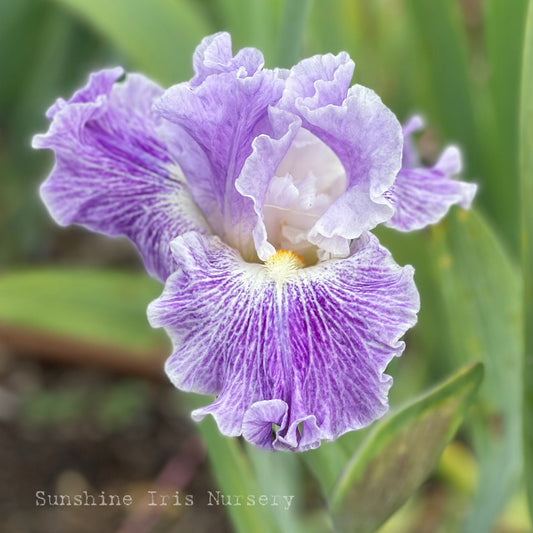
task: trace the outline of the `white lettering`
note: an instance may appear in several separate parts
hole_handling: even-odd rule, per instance
[[[35,505],[38,506],[42,506],[46,505],[46,500],[44,497],[45,492],[43,491],[37,491],[35,494],[36,498]]]
[[[148,494],[150,494],[150,501],[148,504],[148,506],[157,506],[157,504],[155,501],[155,496],[157,493],[157,491],[148,491]]]
[[[209,506],[218,505],[216,506],[220,505],[220,491],[216,491],[216,496],[211,492],[213,491],[207,491],[209,497],[207,505]],[[216,502],[214,503],[213,504],[213,499]]]
[[[289,510],[291,506],[293,498],[296,496],[292,495],[290,496],[283,496],[287,504],[287,505],[285,508],[285,510]]]

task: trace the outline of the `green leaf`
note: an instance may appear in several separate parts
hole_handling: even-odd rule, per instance
[[[305,515],[302,514],[302,503],[305,499],[305,492],[309,492],[310,484],[304,476],[305,472],[301,459],[308,454],[288,453],[273,453],[247,443],[245,448],[258,480],[260,480],[261,489],[264,494],[279,495],[278,505],[271,507],[272,516],[276,519],[279,530],[283,533],[325,533],[331,531],[332,527],[331,520],[325,508],[306,509]]]
[[[67,338],[77,342],[110,347],[129,351],[133,355],[144,355],[148,353],[163,352],[166,344],[162,332],[151,329],[146,318],[146,305],[161,292],[161,286],[146,275],[108,271],[52,269],[13,272],[0,276],[0,324],[4,328],[18,328],[23,330],[40,332],[62,338]]]
[[[508,3],[501,0],[488,0],[482,4],[486,10],[488,59],[495,63],[487,63],[486,58],[476,39],[476,32],[470,30],[468,38],[458,0],[405,0],[411,22],[413,46],[412,55],[417,58],[417,71],[423,74],[414,76],[411,92],[418,93],[418,104],[430,119],[430,125],[439,127],[444,138],[464,147],[465,175],[474,177],[482,186],[478,201],[494,221],[497,232],[504,238],[509,249],[517,253],[518,247],[517,183],[516,162],[517,88],[517,65],[522,32],[523,0]],[[478,75],[483,68],[490,76],[485,77]]]
[[[211,27],[198,8],[198,4],[188,0],[90,0],[53,0],[73,10],[105,36],[128,58],[133,67],[164,84],[170,84],[179,82],[190,77],[192,61],[192,53],[203,37],[212,32]]]
[[[321,490],[323,497],[327,498],[330,494],[346,464],[358,448],[361,443],[368,434],[369,428],[365,428],[360,430],[349,432],[341,436],[335,442],[323,442],[320,447],[314,450],[310,450],[301,455],[302,459],[306,466],[313,475]]]
[[[481,364],[475,364],[459,373],[411,405],[380,422],[373,432],[352,459],[340,477],[330,497],[330,506],[341,531],[355,531],[359,533],[373,532],[391,516],[412,494],[430,473],[445,446],[451,439],[461,423],[482,379],[483,369]]]
[[[265,493],[258,482],[251,464],[238,439],[227,437],[221,434],[213,418],[209,415],[198,425],[205,444],[210,464],[218,485],[218,489],[211,490],[214,494],[226,497],[231,495],[236,496],[241,496],[241,505],[230,505],[225,507],[237,533],[281,533],[269,506],[263,506],[258,503],[259,496]],[[190,405],[194,407],[204,406],[213,399],[198,395],[188,395],[187,400]],[[254,496],[257,505],[246,505],[247,496]]]
[[[492,531],[494,523],[519,480],[522,470],[521,429],[521,377],[522,345],[521,282],[517,268],[484,218],[474,210],[469,212],[456,210],[447,217],[446,223],[433,228],[430,259],[435,270],[446,319],[444,326],[448,335],[448,360],[452,365],[464,361],[483,361],[486,375],[479,397],[479,407],[469,424],[480,469],[478,489],[464,527],[465,532]]]
[[[494,109],[490,124],[486,124],[487,129],[491,129],[494,136],[493,149],[485,151],[485,157],[496,171],[483,178],[490,178],[486,193],[488,197],[490,212],[498,223],[506,230],[506,236],[518,256],[519,243],[518,218],[516,208],[519,201],[518,173],[518,147],[520,79],[523,40],[528,0],[486,0],[484,4],[485,40],[487,51],[489,70],[490,106]],[[503,174],[508,179],[500,179]]]
[[[278,66],[283,67],[290,68],[302,58],[302,42],[307,21],[310,9],[310,0],[285,0],[284,5],[284,13],[279,42],[278,59]]]
[[[466,40],[457,2],[448,0],[434,0],[430,2],[423,0],[407,0],[406,5],[411,21],[412,34],[417,44],[417,49],[423,59],[422,64],[427,70],[427,82],[424,98],[433,113],[437,115],[447,134],[467,148],[467,153],[472,154],[471,146],[477,147],[477,137],[468,69],[468,60]]]
[[[486,87],[474,83],[474,77],[471,73],[471,57],[458,0],[405,0],[410,17],[414,46],[412,52],[418,60],[418,70],[423,74],[414,77],[411,91],[418,95],[417,106],[422,106],[423,113],[428,115],[430,125],[439,128],[445,140],[456,143],[464,149],[465,175],[475,177],[484,185],[478,200],[496,222],[497,230],[511,245],[515,245],[517,221],[515,187],[512,183],[512,168],[506,167],[501,154],[503,150],[499,142],[498,121]],[[506,7],[512,11],[513,7],[507,2]],[[501,179],[504,174],[508,179]]]
[[[526,27],[526,34],[522,78],[520,152],[522,215],[522,259],[524,283],[523,302],[524,309],[525,339],[524,375],[523,423],[526,489],[527,487],[530,513],[533,520],[533,326],[533,174],[533,3],[530,1]]]
[[[330,493],[350,456],[342,446],[339,441],[329,443],[327,442],[322,443],[320,447],[315,450],[310,450],[303,454],[302,459],[320,486],[323,495],[327,497]]]
[[[266,2],[262,0],[217,0],[217,9],[221,12],[222,26],[224,30],[229,31],[232,37],[232,42],[234,50],[250,46],[257,47],[264,55],[266,64],[271,67],[277,66],[277,43],[273,36],[279,34],[279,23],[282,0],[270,0]]]

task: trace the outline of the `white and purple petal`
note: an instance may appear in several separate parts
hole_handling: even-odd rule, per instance
[[[231,37],[227,32],[220,32],[215,34],[205,37],[195,51],[193,57],[193,65],[195,76],[190,80],[190,85],[194,87],[200,85],[208,76],[225,72],[239,71],[244,72],[246,76],[252,76],[257,72],[261,70],[264,64],[264,59],[262,54],[258,49],[252,48],[246,48],[242,49],[233,57]]]
[[[423,120],[416,115],[404,126],[404,146],[402,167],[392,187],[386,194],[394,206],[395,212],[386,225],[400,231],[410,231],[420,229],[440,221],[454,204],[466,209],[470,207],[477,190],[476,184],[461,181],[453,178],[462,171],[461,153],[457,147],[451,146],[446,148],[435,165],[429,168],[420,166],[418,152],[413,144],[412,134],[423,127]]]
[[[403,126],[402,130],[404,139],[402,157],[402,168],[412,168],[420,166],[420,155],[413,139],[413,134],[418,132],[424,128],[425,124],[423,117],[419,115],[413,115]]]
[[[266,198],[270,185],[278,167],[289,150],[301,126],[301,121],[293,115],[272,106],[269,110],[269,133],[262,133],[252,140],[252,153],[247,157],[240,174],[235,183],[236,190],[244,197],[250,199],[253,206],[255,217],[251,219],[251,233],[257,255],[260,260],[265,261],[275,252],[275,247],[269,240],[264,214]]]
[[[301,119],[303,127],[315,135],[335,152],[345,169],[348,181],[346,190],[318,220],[309,235],[310,241],[318,245],[328,239],[335,244],[334,238],[355,239],[366,231],[387,220],[392,216],[393,210],[389,200],[384,194],[391,186],[401,166],[402,144],[401,126],[394,115],[373,91],[358,85],[350,86],[354,65],[346,53],[336,55],[316,56],[302,61],[292,69],[286,83],[286,88],[278,106],[295,114]]]
[[[180,164],[194,199],[206,215],[213,228],[227,242],[240,250],[249,259],[257,258],[251,232],[258,221],[252,201],[238,192],[235,185],[247,158],[252,152],[252,142],[262,132],[271,130],[268,120],[268,107],[279,100],[285,83],[279,71],[259,70],[250,73],[246,67],[234,68],[229,66],[240,57],[240,53],[231,60],[224,54],[220,60],[226,66],[217,70],[211,66],[210,75],[200,77],[202,83],[182,83],[168,89],[156,105],[158,114],[173,124],[181,146]],[[172,126],[166,126],[165,137],[172,137]],[[216,63],[215,59],[210,59],[209,64]],[[229,39],[222,34],[219,39]]]
[[[166,328],[174,343],[174,352],[166,364],[167,375],[176,386],[185,390],[219,395],[213,403],[194,412],[193,417],[198,420],[209,414],[214,416],[222,433],[233,436],[241,435],[260,447],[301,451],[319,446],[321,440],[333,440],[346,431],[362,428],[384,414],[388,407],[387,395],[392,379],[384,373],[390,360],[403,352],[404,344],[400,339],[415,322],[419,304],[411,267],[399,268],[373,235],[365,234],[353,247],[351,256],[342,260],[331,260],[312,267],[296,269],[276,257],[265,265],[245,263],[237,252],[214,237],[208,237],[192,232],[178,238],[171,244],[180,270],[168,278],[162,297],[150,304],[148,315],[153,326]]]
[[[112,236],[125,235],[134,242],[141,254],[148,272],[162,281],[175,269],[168,243],[179,234],[192,230],[210,232],[207,223],[192,199],[174,157],[158,135],[157,130],[161,121],[152,111],[154,99],[162,94],[161,88],[143,76],[135,74],[129,75],[124,83],[114,83],[124,74],[121,68],[102,71],[92,75],[87,86],[76,93],[69,101],[59,100],[49,109],[47,116],[52,120],[48,133],[33,137],[34,148],[49,148],[55,152],[56,162],[51,174],[41,187],[41,196],[54,219],[61,225],[80,224],[92,230]]]
[[[247,160],[236,185],[240,193],[253,199],[259,221],[254,230],[254,237],[259,259],[266,260],[278,249],[292,250],[302,257],[308,266],[332,257],[345,257],[349,256],[350,240],[337,236],[323,237],[311,243],[310,236],[317,222],[330,207],[346,191],[347,179],[345,170],[339,159],[329,147],[309,131],[301,127],[298,117],[276,108],[270,108],[271,123],[276,126],[284,116],[288,121],[289,129],[281,128],[280,138],[263,135],[254,140],[252,154]],[[266,173],[273,177],[269,179],[256,179]]]

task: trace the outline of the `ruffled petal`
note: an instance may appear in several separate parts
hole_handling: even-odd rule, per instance
[[[106,69],[90,74],[88,84],[84,87],[75,92],[71,99],[66,101],[62,98],[58,98],[56,102],[46,111],[46,116],[49,120],[53,119],[57,112],[70,104],[81,103],[89,103],[94,102],[102,95],[108,94],[116,81],[124,75],[124,70],[119,66],[114,68]]]
[[[270,133],[262,133],[255,138],[252,143],[252,152],[246,160],[239,176],[235,183],[236,189],[242,196],[251,200],[255,214],[255,219],[252,228],[252,234],[255,247],[258,258],[265,262],[275,252],[275,248],[268,240],[267,230],[265,225],[263,210],[268,189],[273,176],[295,138],[301,125],[300,118],[272,106],[269,110]]]
[[[279,105],[298,113],[300,108],[315,110],[328,105],[337,106],[342,106],[350,87],[354,69],[354,63],[346,52],[342,52],[335,56],[331,54],[317,55],[303,60],[292,68],[288,77],[282,100]]]
[[[252,199],[257,217],[257,221],[253,234],[258,257],[265,262],[278,249],[289,249],[298,253],[309,265],[323,259],[348,257],[350,249],[350,241],[342,237],[317,237],[311,244],[309,240],[315,222],[344,191],[346,183],[344,168],[335,154],[328,146],[302,127],[300,117],[276,107],[271,107],[268,112],[272,133],[259,135],[252,143],[252,153],[247,159],[235,184],[241,194]]]
[[[284,85],[284,80],[279,71],[265,70],[254,71],[246,61],[250,63],[248,55],[242,51],[233,58],[229,57],[229,35],[221,34],[197,54],[202,57],[214,46],[216,59],[209,59],[210,75],[206,76],[205,61],[195,84],[187,83],[178,84],[168,89],[156,104],[156,108],[161,116],[175,125],[181,153],[179,161],[193,196],[215,230],[224,240],[240,250],[250,260],[257,258],[252,236],[252,232],[257,220],[252,201],[238,192],[234,186],[247,158],[252,153],[252,141],[261,133],[270,129],[267,117],[268,107],[280,99]],[[168,129],[165,135],[172,138],[172,131]]]
[[[446,148],[435,165],[430,168],[420,167],[418,153],[412,143],[411,134],[422,127],[423,123],[419,117],[413,117],[404,128],[405,142],[402,167],[392,187],[386,194],[394,206],[395,212],[391,219],[387,221],[386,225],[395,229],[406,232],[423,228],[430,224],[436,223],[442,219],[453,205],[458,205],[466,209],[470,207],[477,190],[477,185],[453,179],[462,169],[461,155],[459,149],[453,145]]]
[[[301,118],[303,127],[315,135],[330,147],[338,156],[346,171],[348,179],[348,188],[316,223],[309,237],[311,242],[318,245],[326,238],[335,243],[334,237],[349,239],[357,238],[364,232],[389,219],[393,213],[393,208],[384,194],[391,186],[401,166],[402,142],[401,126],[394,115],[373,91],[358,85],[349,88],[354,64],[345,52],[335,56],[329,55],[317,56],[304,60],[292,69],[286,83],[286,89],[278,106],[295,114]],[[338,252],[334,246],[331,252],[335,256]]]
[[[76,93],[69,101],[59,100],[49,109],[48,116],[52,120],[48,133],[33,137],[33,148],[51,148],[55,152],[56,162],[51,174],[41,187],[41,196],[54,219],[61,225],[76,223],[98,232],[113,236],[124,235],[131,239],[139,249],[149,273],[163,281],[175,267],[168,243],[181,233],[192,230],[209,233],[208,225],[189,193],[180,169],[167,147],[158,137],[157,130],[160,121],[152,111],[153,100],[162,94],[162,89],[141,75],[131,74],[124,83],[114,83],[124,74],[121,68],[102,71],[92,75],[87,86]]]
[[[262,53],[258,50],[254,48],[246,48],[242,49],[233,57],[232,49],[231,36],[225,32],[221,32],[205,37],[195,51],[193,57],[193,64],[195,75],[190,81],[190,85],[194,87],[200,85],[208,76],[225,72],[240,71],[245,73],[245,76],[252,76],[262,68],[264,64],[264,59]]]
[[[332,440],[347,431],[364,427],[384,414],[388,407],[387,394],[392,380],[384,372],[389,361],[402,353],[405,344],[399,340],[416,321],[419,299],[413,280],[413,270],[410,266],[399,268],[373,235],[366,234],[355,244],[349,259],[328,261],[305,269],[294,270],[277,263],[264,265],[245,263],[238,254],[215,237],[205,237],[190,232],[173,241],[172,248],[180,269],[168,278],[163,294],[149,306],[148,315],[152,326],[166,328],[173,341],[174,352],[166,363],[167,375],[176,386],[185,390],[219,395],[212,404],[194,411],[193,418],[199,420],[209,413],[215,418],[222,433],[232,436],[241,435],[260,447],[301,451],[319,446],[321,440]]]

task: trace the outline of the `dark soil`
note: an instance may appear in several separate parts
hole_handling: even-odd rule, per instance
[[[207,505],[207,490],[217,490],[204,458],[203,447],[177,393],[170,385],[111,375],[81,368],[68,368],[21,358],[16,353],[3,353],[0,359],[0,532],[5,533],[169,533],[229,533],[231,529],[222,509]],[[131,496],[132,505],[39,505],[50,495],[70,495],[72,504],[75,494],[85,495],[85,491],[97,499],[101,495]],[[151,506],[148,491],[157,491],[157,496],[179,492],[182,505]],[[194,505],[184,506],[186,495],[192,495]]]

